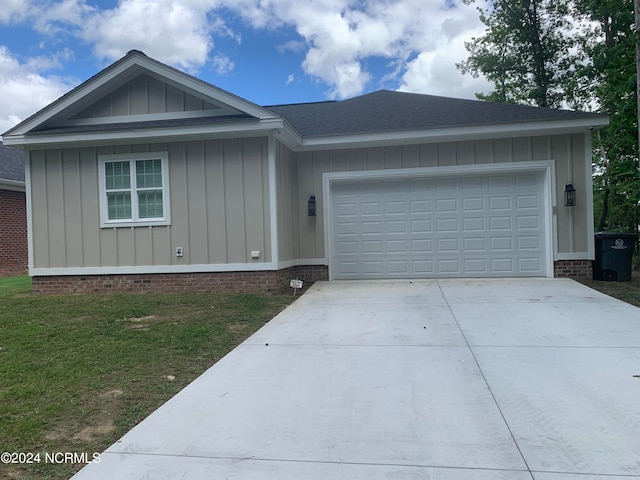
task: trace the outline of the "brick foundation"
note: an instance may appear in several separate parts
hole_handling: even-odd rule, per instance
[[[26,198],[25,192],[0,189],[0,277],[19,274],[26,274],[28,265]]]
[[[328,281],[328,267],[320,265],[292,267],[276,271],[224,272],[215,272],[176,274],[89,275],[83,276],[37,276],[32,278],[32,292],[40,294],[106,293],[178,292],[183,291],[200,292],[244,293],[275,294],[290,291],[289,281],[294,278],[303,279],[305,290],[316,281]],[[592,278],[592,260],[561,260],[554,262],[554,277]]]
[[[554,262],[554,277],[583,278],[591,279],[593,275],[593,260],[559,260]]]
[[[53,276],[37,276],[32,278],[32,292],[40,294],[97,293],[134,293],[157,292],[179,292],[183,291],[196,292],[245,293],[270,294],[290,292],[289,281],[294,278],[303,279],[305,290],[315,282],[328,279],[328,266],[298,266],[275,271],[225,272],[213,272],[178,274],[143,274],[121,275]]]

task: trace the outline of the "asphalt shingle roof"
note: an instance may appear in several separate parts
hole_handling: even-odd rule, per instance
[[[600,114],[509,104],[505,104],[384,90],[382,90],[341,101],[269,106],[265,108],[286,118],[293,127],[303,136],[319,136],[375,133],[456,127],[490,125],[539,121],[572,120],[602,117]]]
[[[0,141],[0,179],[25,182],[24,163],[24,152],[20,149],[4,145]]]

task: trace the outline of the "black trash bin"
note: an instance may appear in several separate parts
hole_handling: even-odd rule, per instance
[[[595,234],[595,259],[593,271],[593,280],[616,281],[631,281],[632,277],[632,259],[638,235],[634,234],[609,232],[599,232]]]

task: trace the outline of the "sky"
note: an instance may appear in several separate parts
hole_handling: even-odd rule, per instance
[[[0,0],[0,134],[39,110],[134,49],[262,106],[349,98],[380,89],[396,90],[462,98],[475,98],[475,92],[488,92],[493,89],[486,79],[461,74],[454,65],[468,57],[463,43],[485,32],[476,7],[486,8],[488,0],[477,0],[469,5],[460,0]]]

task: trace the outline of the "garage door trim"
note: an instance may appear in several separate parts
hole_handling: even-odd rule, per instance
[[[452,166],[362,171],[342,172],[331,172],[323,174],[323,196],[325,256],[329,269],[329,280],[333,280],[335,270],[333,263],[333,217],[332,186],[341,183],[351,183],[359,181],[391,181],[396,180],[444,177],[454,175],[464,176],[475,175],[485,175],[495,173],[524,173],[528,172],[543,173],[544,221],[546,236],[546,249],[545,254],[546,276],[553,277],[553,266],[554,252],[557,248],[555,239],[556,225],[556,218],[554,214],[557,205],[555,191],[555,161],[551,160],[541,161],[518,162],[501,164],[462,165]]]

